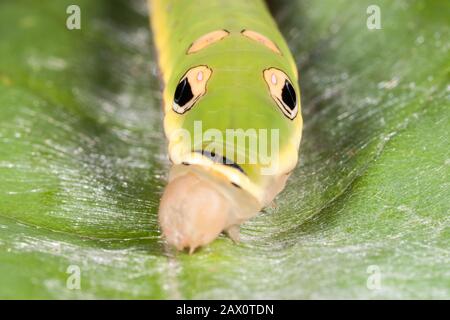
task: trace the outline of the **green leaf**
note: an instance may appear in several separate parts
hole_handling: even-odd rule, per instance
[[[368,0],[278,1],[270,4],[299,64],[304,122],[305,126],[299,166],[275,205],[242,226],[242,242],[237,245],[224,236],[192,256],[167,250],[160,237],[157,220],[158,203],[166,181],[169,166],[163,133],[160,88],[145,1],[78,0],[44,1],[1,1],[0,6],[0,298],[399,298],[449,298],[450,199],[450,71],[448,1],[376,1],[381,10],[381,30],[369,30],[366,25]],[[66,29],[66,8],[72,3],[81,6],[81,30]],[[71,264],[81,268],[81,290],[70,290],[66,284]]]

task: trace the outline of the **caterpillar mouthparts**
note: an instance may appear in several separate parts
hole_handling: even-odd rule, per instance
[[[188,173],[184,175],[176,178],[167,185],[161,200],[159,210],[159,220],[163,234],[167,242],[180,250],[188,248],[190,253],[194,252],[196,248],[203,246],[211,242],[218,237],[221,232],[226,230],[233,226],[232,211],[232,207],[229,200],[210,182],[202,179],[193,173]],[[236,239],[235,227],[230,229],[234,231],[234,238]]]

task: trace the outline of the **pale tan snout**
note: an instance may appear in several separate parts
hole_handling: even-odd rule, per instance
[[[209,182],[200,178],[196,175],[192,173],[188,173],[171,181],[167,186],[162,197],[159,209],[159,221],[164,235],[168,243],[174,246],[180,251],[188,247],[190,254],[198,247],[206,245],[212,241],[225,229],[229,227],[229,219],[231,208],[229,201]]]

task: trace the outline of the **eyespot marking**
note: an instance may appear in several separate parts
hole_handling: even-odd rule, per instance
[[[176,88],[174,94],[173,105],[173,109],[177,114],[182,114],[191,109],[195,104],[206,92],[206,86],[209,79],[212,73],[212,70],[206,66],[202,65],[201,66],[197,66],[190,69],[182,76]]]
[[[187,78],[184,78],[178,85],[175,92],[174,97],[174,101],[177,105],[182,106],[183,106],[193,98],[193,95],[191,87]]]
[[[272,74],[271,79],[272,84],[276,85],[277,83],[277,79],[275,74]]]
[[[241,34],[248,38],[253,40],[262,44],[272,51],[278,54],[282,55],[282,54],[277,45],[268,38],[265,36],[257,32],[250,30],[242,29]]]
[[[285,80],[285,83],[282,90],[282,101],[288,106],[290,110],[293,110],[295,108],[296,104],[296,97],[294,89],[291,83],[287,80]]]
[[[288,76],[282,71],[276,68],[271,68],[263,70],[263,76],[267,85],[268,85],[271,96],[285,116],[292,120],[297,116],[298,111],[298,107],[297,94]]]
[[[221,40],[228,36],[230,34],[229,31],[225,30],[217,30],[208,33],[200,37],[192,43],[189,47],[187,51],[187,54],[192,54],[197,52],[207,47],[208,46]]]

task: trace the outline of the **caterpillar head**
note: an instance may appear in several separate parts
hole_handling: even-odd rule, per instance
[[[215,239],[227,226],[230,212],[230,205],[225,197],[220,193],[209,183],[205,180],[201,180],[195,174],[188,174],[173,180],[166,188],[160,203],[159,214],[159,221],[164,235],[168,243],[174,246],[179,250],[187,248],[191,254],[196,248],[207,244]]]
[[[250,216],[255,215],[260,209],[257,201],[244,191],[231,186],[225,176],[211,172],[207,172],[203,166],[197,165],[189,166],[174,166],[171,171],[171,177],[162,197],[159,210],[159,222],[164,236],[167,242],[180,250],[188,248],[191,253],[197,248],[211,242],[224,231],[228,233],[234,241],[239,235],[235,232],[240,224]]]

